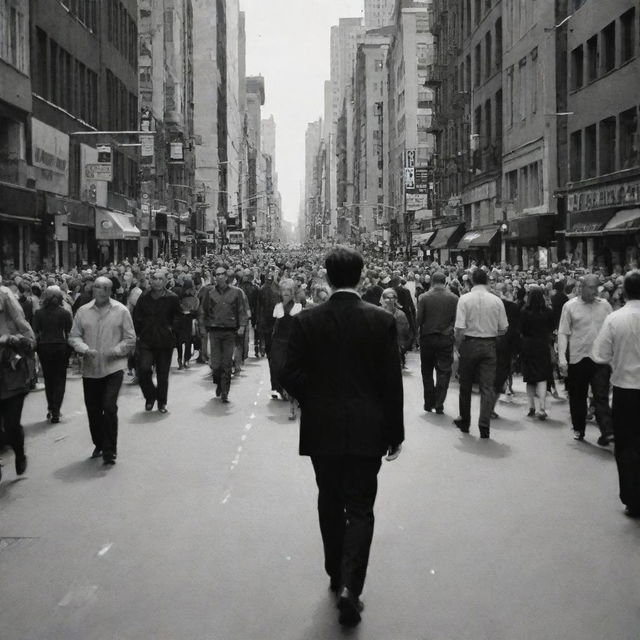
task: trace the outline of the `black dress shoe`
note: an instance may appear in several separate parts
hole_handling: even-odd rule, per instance
[[[453,422],[458,429],[463,433],[469,433],[469,425],[466,423],[460,418],[456,418]]]
[[[426,404],[423,407],[424,411],[427,412],[431,412],[433,410],[433,406],[430,406]]]
[[[103,464],[105,465],[109,465],[111,466],[116,464],[116,457],[113,455],[103,455]]]
[[[222,390],[220,384],[217,384],[215,394],[216,392],[216,397],[220,397],[222,394]]]
[[[167,408],[165,404],[158,404],[158,411],[163,414],[165,414],[168,412]]]
[[[438,415],[444,415],[444,408],[442,407],[438,407],[436,408],[435,409],[435,413]]]
[[[229,403],[228,395],[227,394],[223,394],[221,397],[221,401],[224,403]]]
[[[27,468],[27,457],[24,455],[15,458],[15,466],[16,472],[19,476],[24,474]]]
[[[363,602],[347,589],[345,586],[340,593],[337,605],[340,612],[339,617],[339,623],[344,626],[349,627],[355,627],[361,620],[361,616],[360,614],[364,607]]]
[[[147,411],[151,411],[153,408],[154,404],[153,400],[152,402],[146,402],[145,405],[145,410]]]
[[[330,591],[337,595],[340,589],[340,579],[338,578],[332,578],[334,577],[330,578],[330,582],[329,587]]]
[[[98,448],[100,447],[95,447],[91,455],[91,459],[96,459],[101,457],[102,455],[102,449]]]
[[[482,439],[486,439],[490,438],[490,432],[489,428],[482,428],[482,427],[478,430],[480,430],[480,438]]]
[[[624,512],[626,516],[633,519],[637,519],[640,518],[640,508],[638,509],[627,506]]]

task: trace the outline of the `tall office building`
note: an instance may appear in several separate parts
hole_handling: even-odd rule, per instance
[[[379,28],[393,24],[393,15],[396,2],[393,0],[365,0],[365,26],[367,30]]]

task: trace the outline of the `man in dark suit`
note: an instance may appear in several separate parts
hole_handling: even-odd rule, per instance
[[[363,266],[362,257],[356,250],[337,246],[328,255],[325,262],[328,280],[334,292],[328,301],[295,316],[285,365],[281,378],[284,388],[300,402],[301,411],[299,454],[311,456],[319,492],[318,507],[326,570],[330,577],[330,588],[338,594],[339,620],[345,626],[357,626],[363,604],[359,599],[365,580],[374,524],[373,508],[377,490],[377,475],[384,455],[391,461],[399,455],[404,437],[402,378],[395,320],[390,313],[362,301],[356,291]]]

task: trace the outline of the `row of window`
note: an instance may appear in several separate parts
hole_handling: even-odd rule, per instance
[[[137,57],[138,36],[137,25],[136,21],[130,16],[125,7],[119,0],[105,0],[107,7],[107,38],[129,63],[132,68],[137,69],[138,62]]]
[[[507,96],[506,109],[506,121],[507,127],[512,127],[516,121],[525,121],[528,117],[537,113],[538,109],[538,87],[539,83],[538,72],[538,47],[531,51],[530,55],[522,58],[517,65],[513,65],[508,68],[506,74],[506,92]]]
[[[542,161],[538,161],[509,172],[505,174],[505,184],[504,184],[507,201],[520,211],[543,205],[543,172]]]
[[[634,107],[621,113],[617,116],[613,115],[589,126],[582,130],[573,132],[570,137],[570,178],[572,182],[593,178],[629,168],[640,166],[640,132],[638,126],[638,108]]]
[[[106,96],[108,101],[107,120],[107,126],[109,130],[137,130],[138,126],[138,94],[130,93],[124,83],[107,68],[106,75]]]
[[[98,75],[74,57],[46,34],[43,30],[37,27],[35,48],[36,66],[32,81],[35,93],[55,104],[74,116],[93,126],[97,126],[98,122],[97,98],[98,94]]]
[[[531,28],[535,24],[537,7],[537,0],[505,0],[505,6],[504,10],[505,18],[505,29],[506,39],[505,46],[508,50],[514,44],[518,42]]]
[[[24,10],[25,5],[17,0],[0,0],[0,58],[24,73],[28,73],[28,36],[27,32],[28,26]]]
[[[502,48],[502,19],[497,19],[493,30],[487,31],[483,39],[475,45],[473,59],[469,53],[455,71],[455,83],[459,91],[470,91],[472,87],[472,72],[473,74],[473,88],[478,87],[501,69],[503,53]]]
[[[618,19],[611,22],[599,33],[594,34],[587,42],[573,49],[571,53],[571,73],[570,86],[572,91],[578,90],[587,84],[596,80],[603,75],[624,64],[636,55],[637,35],[636,8],[631,8]]]
[[[75,17],[90,30],[95,33],[97,29],[97,21],[96,0],[59,0],[62,5]]]
[[[468,36],[470,35],[472,27],[477,27],[484,16],[491,10],[492,4],[492,0],[473,0],[473,13],[472,10],[472,0],[464,0],[461,13],[461,31]]]

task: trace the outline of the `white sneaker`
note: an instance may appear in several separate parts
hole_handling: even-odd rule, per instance
[[[271,392],[271,398],[279,400],[282,399],[280,393],[275,390],[272,389]]]

